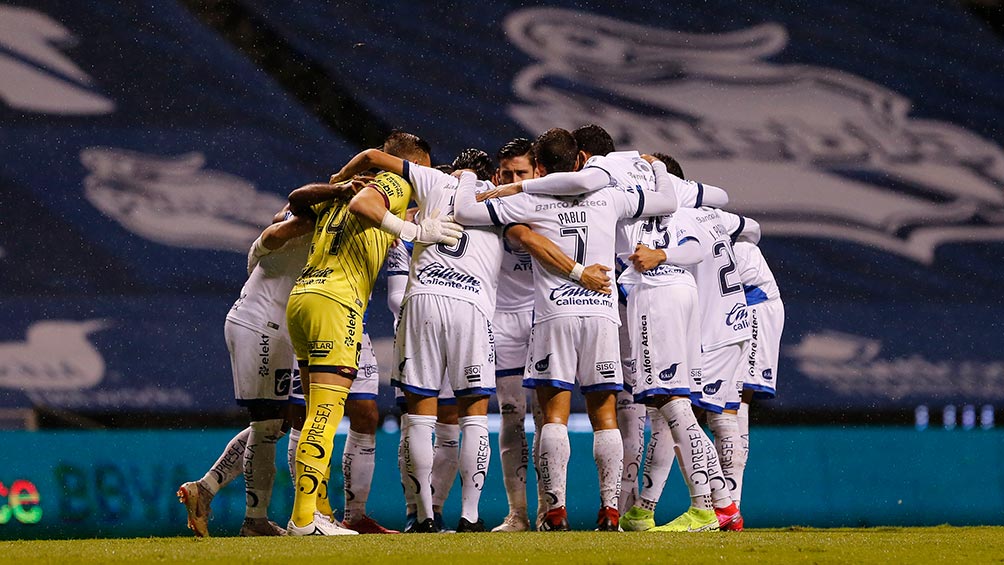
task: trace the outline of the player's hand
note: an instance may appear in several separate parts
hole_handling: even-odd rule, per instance
[[[453,246],[458,244],[463,231],[463,226],[454,222],[452,215],[440,216],[440,211],[436,210],[426,218],[423,218],[417,227],[417,232],[414,239],[415,243],[430,244],[435,244],[442,243],[448,246]]]
[[[249,250],[247,260],[247,270],[249,277],[254,269],[259,264],[260,258],[272,252],[264,246],[261,236],[259,236],[252,245]]]
[[[628,258],[632,263],[636,271],[640,272],[645,272],[657,266],[665,261],[666,257],[665,253],[661,250],[654,250],[641,244],[637,245],[634,253]]]
[[[650,164],[652,164],[659,159],[649,154],[642,154],[639,156]]]
[[[514,195],[522,192],[522,182],[516,182],[499,186],[493,189],[477,194],[476,198],[479,203],[489,199],[497,198]]]
[[[585,268],[578,283],[586,289],[608,295],[611,294],[611,280],[607,273],[612,269],[600,264],[594,264]]]

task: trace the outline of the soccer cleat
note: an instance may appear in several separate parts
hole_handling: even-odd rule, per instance
[[[567,518],[567,512],[565,506],[549,509],[545,514],[540,527],[540,531],[570,531],[570,527]]]
[[[710,510],[704,510],[694,507],[690,507],[687,511],[667,524],[649,529],[648,532],[706,532],[719,530],[719,523],[714,511]]]
[[[361,534],[399,534],[399,531],[386,528],[381,525],[368,515],[364,515],[361,519],[351,522],[343,522],[344,527],[355,531]]]
[[[493,532],[519,532],[530,531],[530,525],[526,512],[514,511],[509,513],[504,520],[503,523],[490,530]]]
[[[407,534],[407,531],[413,528],[417,522],[417,513],[406,513],[406,521],[405,526],[403,531]]]
[[[292,519],[288,522],[287,529],[287,533],[291,536],[308,536],[321,535],[325,536],[342,535],[357,535],[358,533],[352,530],[342,527],[338,522],[332,520],[327,516],[319,512],[315,512],[312,522],[302,527],[296,526]]]
[[[597,519],[597,526],[596,531],[619,531],[619,511],[614,508],[605,506],[600,508]]]
[[[438,532],[445,532],[446,530],[442,513],[435,511],[433,513],[433,520],[435,525]]]
[[[182,483],[176,493],[180,502],[185,505],[186,509],[189,529],[193,530],[197,537],[209,537],[208,524],[210,509],[210,505],[214,495],[198,481]]]
[[[455,533],[476,533],[485,532],[486,530],[483,519],[479,519],[473,523],[461,516]]]
[[[619,526],[625,531],[645,531],[655,527],[654,511],[641,508],[637,506],[633,506],[619,519]]]
[[[274,522],[264,518],[255,519],[253,518],[245,518],[242,526],[239,535],[243,537],[262,536],[287,536],[287,531]]]
[[[728,507],[720,509],[716,508],[715,511],[719,525],[719,529],[723,531],[742,531],[744,527],[744,520],[737,506],[733,503]]]
[[[409,528],[405,530],[405,534],[420,533],[440,533],[440,528],[436,526],[434,519],[429,518],[422,521],[418,521]]]

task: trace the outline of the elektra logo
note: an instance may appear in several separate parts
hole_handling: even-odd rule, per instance
[[[799,344],[782,349],[785,355],[796,360],[799,371],[838,394],[864,398],[884,397],[893,400],[911,396],[927,398],[941,396],[1004,399],[1004,361],[989,361],[968,359],[930,360],[919,354],[895,357],[882,355],[882,341],[870,338],[828,330],[804,335]]]
[[[110,323],[104,320],[75,321],[67,320],[48,320],[35,323],[26,331],[26,341],[0,343],[0,387],[28,391],[64,391],[90,388],[101,382],[105,372],[105,363],[101,354],[87,338],[91,334],[110,327]]]
[[[0,99],[12,108],[41,113],[71,115],[109,114],[116,107],[111,100],[97,92],[92,79],[58,49],[56,45],[73,45],[77,38],[60,24],[38,11],[8,6],[0,6]]]
[[[176,157],[165,157],[106,147],[92,147],[81,151],[80,158],[89,173],[84,182],[85,196],[92,205],[133,233],[161,244],[178,247],[223,250],[246,253],[248,244],[258,236],[262,225],[269,225],[273,213],[283,207],[284,201],[275,195],[258,192],[253,185],[243,179],[223,172],[203,169],[206,157],[199,153],[190,153]]]
[[[529,8],[510,13],[503,24],[508,38],[536,61],[514,78],[513,89],[523,102],[510,106],[508,113],[529,131],[538,131],[541,123],[568,128],[592,121],[604,127],[625,147],[674,147],[674,155],[685,162],[689,176],[719,179],[721,187],[741,186],[731,205],[756,219],[773,235],[839,238],[931,263],[937,246],[950,241],[1004,240],[1004,152],[999,146],[955,124],[910,117],[911,101],[897,92],[844,71],[817,66],[777,63],[767,60],[784,52],[789,40],[784,25],[767,23],[729,33],[697,34],[666,30],[567,9]],[[629,104],[650,109],[645,115],[628,108]]]

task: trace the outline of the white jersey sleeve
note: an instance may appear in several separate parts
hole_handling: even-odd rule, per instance
[[[310,246],[311,235],[308,234],[288,241],[280,248],[262,257],[241,290],[240,296],[227,315],[227,319],[238,324],[272,336],[288,339],[286,325],[286,307],[291,289],[305,265]]]
[[[442,212],[448,207],[452,207],[457,184],[459,182],[457,178],[432,168],[405,161],[403,175],[413,187],[413,196],[419,207],[420,213],[424,210],[427,215],[436,209]]]
[[[774,276],[759,248],[752,243],[741,241],[734,244],[734,249],[739,275],[745,290],[748,305],[750,306],[770,300],[779,299],[780,293]]]

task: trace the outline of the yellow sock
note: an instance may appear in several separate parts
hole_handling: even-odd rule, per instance
[[[297,448],[295,464],[296,468],[295,493],[292,516],[292,520],[295,525],[302,527],[313,521],[314,513],[317,508],[317,498],[329,466],[335,433],[344,413],[344,406],[349,390],[341,386],[310,382],[307,415]]]
[[[316,506],[317,510],[328,516],[333,516],[333,511],[328,494],[328,486],[330,478],[330,461],[329,466],[326,467],[321,486],[317,491]]]

